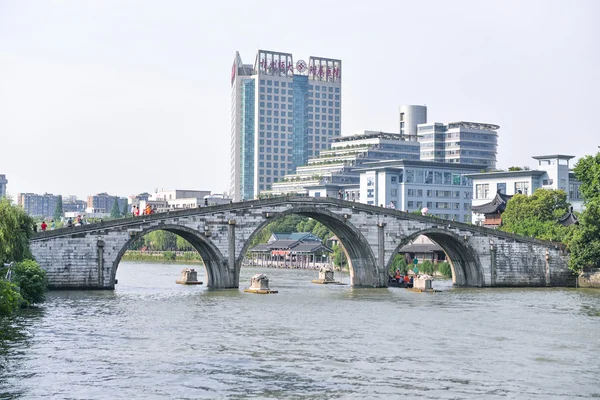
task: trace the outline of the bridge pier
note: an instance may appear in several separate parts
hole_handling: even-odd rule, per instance
[[[239,270],[236,266],[237,255],[236,254],[236,243],[235,236],[236,220],[230,219],[228,222],[228,263],[227,263],[230,287],[235,288],[239,288]]]
[[[97,242],[98,267],[98,281],[101,285],[104,281],[104,249],[105,243],[103,240],[99,239]]]
[[[387,224],[379,222],[378,225],[378,246],[377,267],[376,276],[378,280],[378,286],[383,287],[387,286],[387,281],[388,271],[386,270],[385,255],[385,234],[384,230],[386,225]]]

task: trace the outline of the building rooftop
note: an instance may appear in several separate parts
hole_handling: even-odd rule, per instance
[[[463,121],[459,121],[457,122],[451,122],[447,124],[449,128],[454,128],[461,127],[469,129],[484,130],[496,130],[500,129],[500,126],[498,125],[486,123],[471,122]]]
[[[337,137],[332,140],[332,143],[353,141],[360,140],[370,139],[375,138],[391,140],[410,141],[416,141],[416,135],[408,135],[397,133],[393,133],[378,131],[374,131],[366,130],[364,131],[358,132],[351,135]]]
[[[521,170],[519,171],[509,171],[495,172],[475,173],[467,175],[467,177],[472,178],[486,177],[491,178],[500,177],[498,178],[509,177],[536,176],[540,176],[546,174],[546,171],[536,170]]]
[[[569,160],[575,158],[575,156],[567,155],[562,155],[556,154],[558,155],[552,155],[536,156],[532,156],[533,159],[541,160],[544,159],[564,159]]]
[[[409,160],[402,159],[398,160],[375,161],[364,163],[360,168],[356,168],[355,171],[364,171],[380,169],[385,169],[392,170],[396,168],[401,168],[407,166],[418,166],[435,168],[454,169],[460,169],[481,170],[482,166],[473,165],[473,164],[439,162],[433,161]]]

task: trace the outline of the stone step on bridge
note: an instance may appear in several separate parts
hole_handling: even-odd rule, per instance
[[[568,257],[562,244],[539,240],[472,225],[332,198],[288,197],[273,198],[182,210],[115,220],[39,233],[30,242],[33,256],[47,272],[51,289],[114,289],[116,272],[123,255],[133,241],[154,230],[163,230],[177,234],[187,240],[200,254],[205,264],[208,286],[214,288],[238,288],[242,260],[254,237],[267,225],[277,219],[292,214],[313,218],[326,226],[339,238],[347,255],[352,286],[374,288],[387,286],[388,272],[395,256],[402,247],[421,235],[427,236],[442,247],[452,268],[454,284],[462,286],[487,287],[510,286],[574,286],[575,278],[567,267]]]

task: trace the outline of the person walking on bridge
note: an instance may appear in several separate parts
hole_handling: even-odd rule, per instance
[[[43,220],[41,226],[41,231],[44,232],[45,232],[47,228],[47,224],[46,224],[45,220]]]

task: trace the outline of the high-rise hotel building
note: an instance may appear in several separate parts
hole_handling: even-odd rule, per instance
[[[305,165],[309,158],[318,156],[320,151],[328,149],[332,139],[341,136],[341,60],[310,56],[308,60],[293,60],[292,54],[259,50],[253,64],[243,64],[240,55],[236,53],[231,75],[231,105],[230,194],[234,201],[255,199],[260,192],[272,189],[272,184],[282,179],[286,174],[293,173],[296,167]]]

